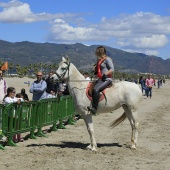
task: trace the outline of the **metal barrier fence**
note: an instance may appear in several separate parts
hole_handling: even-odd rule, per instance
[[[4,109],[4,105],[0,105],[0,138],[4,137],[3,136],[2,129],[2,114],[4,113],[2,113]],[[5,149],[0,143],[0,149],[5,150]]]
[[[60,101],[59,104],[59,112],[58,110],[59,116],[59,123],[58,127],[59,129],[63,129],[67,128],[63,125],[63,121],[68,121],[68,125],[69,124],[73,125],[75,121],[73,120],[73,116],[75,113],[74,108],[72,104],[73,104],[73,101],[71,97],[67,96],[63,96]]]
[[[4,105],[0,104],[0,136],[6,136],[8,140],[7,141],[7,145],[12,146],[18,146],[14,143],[12,139],[15,134],[19,134],[27,132],[30,132],[29,137],[30,138],[32,139],[36,139],[36,136],[42,137],[46,137],[46,136],[42,131],[42,127],[49,125],[52,125],[51,130],[56,132],[58,127],[64,129],[65,127],[63,123],[64,120],[69,122],[67,123],[70,124],[74,124],[73,116],[75,115],[74,104],[71,96],[64,96],[59,99],[57,98],[45,99],[38,101],[23,102],[19,104],[15,103],[7,104],[9,105]],[[0,144],[0,149],[5,149],[5,147]],[[36,129],[38,131],[35,133]]]

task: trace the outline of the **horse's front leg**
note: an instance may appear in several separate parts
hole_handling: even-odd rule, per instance
[[[89,149],[93,151],[97,151],[97,146],[94,134],[93,124],[92,115],[90,114],[88,114],[87,110],[83,116],[85,123],[87,127],[88,132],[89,132],[91,143],[88,147],[87,145],[87,149]]]

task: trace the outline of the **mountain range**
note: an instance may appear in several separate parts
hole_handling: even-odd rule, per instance
[[[49,42],[43,43],[37,43],[25,41],[21,42],[16,42],[14,43],[0,40],[0,61],[8,61],[9,63],[18,64],[22,66],[26,66],[30,64],[37,63],[46,63],[48,64],[57,63],[61,60],[62,56],[69,56],[72,63],[79,69],[84,70],[88,70],[92,68],[92,64],[96,63],[96,59],[95,52],[96,48],[100,45],[95,45],[87,46],[83,44],[79,43],[73,44],[63,44],[47,43]],[[107,51],[107,55],[112,58],[116,70],[124,72],[130,72],[139,73],[137,72],[146,73],[151,73],[164,75],[166,74],[170,74],[170,59],[163,60],[162,58],[155,56],[149,56],[145,54],[139,53],[132,53],[128,52],[118,49],[106,46],[105,46]]]

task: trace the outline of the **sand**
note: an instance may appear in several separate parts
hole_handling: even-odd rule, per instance
[[[61,130],[61,129],[56,132],[47,133],[48,138],[42,138],[38,137],[37,140],[30,139],[26,140],[22,143],[18,143],[18,147],[12,147],[6,146],[7,150],[6,151],[0,150],[0,170],[12,170],[16,169],[33,170],[85,170],[139,170],[169,170],[170,168],[170,112],[170,81],[166,81],[160,89],[156,87],[153,88],[153,97],[150,99],[143,96],[139,111],[139,118],[140,124],[139,128],[138,145],[137,150],[133,150],[129,149],[131,133],[131,129],[129,121],[127,119],[122,123],[113,129],[109,128],[109,124],[123,113],[123,109],[119,109],[111,113],[98,115],[93,117],[95,134],[98,145],[98,152],[96,153],[85,149],[89,142],[89,136],[84,123],[82,119],[78,120],[75,125],[67,125],[67,129]],[[30,98],[29,87],[24,82],[28,81],[28,78],[6,78],[8,85],[16,87],[17,92],[19,92],[21,88],[25,88]],[[33,83],[33,78],[29,80]]]

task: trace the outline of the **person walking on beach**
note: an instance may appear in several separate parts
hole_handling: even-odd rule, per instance
[[[139,84],[141,85],[142,95],[144,91],[144,95],[146,95],[146,87],[145,83],[146,81],[144,77],[142,75],[139,79]]]
[[[37,72],[36,77],[37,75],[37,80],[32,83],[29,91],[31,92],[29,93],[33,93],[33,95],[32,100],[36,101],[41,99],[45,99],[46,97],[46,91],[47,85],[45,81],[43,80],[42,79],[42,72]]]
[[[146,80],[145,84],[147,87],[147,94],[146,92],[147,98],[149,95],[151,99],[152,95],[152,88],[154,84],[154,80],[152,79],[150,74],[149,74],[147,79]]]
[[[3,72],[4,71],[0,70],[0,104],[4,103],[3,102],[4,96],[6,95],[8,86],[7,85],[6,81],[3,79]]]

